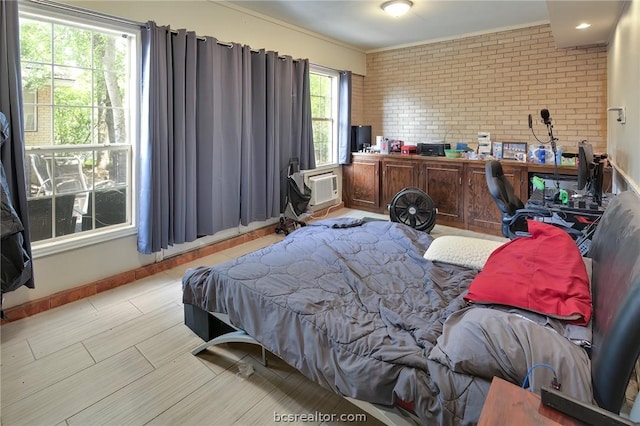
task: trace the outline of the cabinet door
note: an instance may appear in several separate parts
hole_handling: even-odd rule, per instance
[[[346,207],[362,209],[369,211],[378,211],[380,206],[379,198],[380,190],[380,179],[379,177],[380,163],[378,159],[354,159],[350,165],[344,165],[342,169],[343,175],[343,200]]]
[[[433,200],[438,212],[437,215],[437,223],[458,226],[464,226],[464,207],[463,164],[450,162],[446,163],[441,162],[437,163],[426,162],[422,167],[421,179],[424,181],[421,187]]]
[[[391,202],[394,196],[403,189],[407,187],[418,187],[418,164],[414,161],[404,161],[382,160],[383,173],[382,178],[382,200],[381,207],[386,209]]]
[[[464,196],[466,207],[466,213],[467,229],[475,231],[489,233],[497,235],[502,235],[501,230],[501,213],[494,200],[488,190],[485,171],[485,162],[477,164],[470,163],[466,164],[463,184],[465,184]],[[505,175],[513,185],[515,194],[518,198],[522,199],[521,190],[521,185],[522,167],[503,164],[503,171]]]

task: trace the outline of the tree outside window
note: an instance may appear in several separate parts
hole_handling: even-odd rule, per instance
[[[22,83],[24,100],[25,146],[29,184],[29,212],[33,241],[56,239],[70,234],[85,233],[107,226],[121,227],[131,224],[132,123],[137,110],[134,92],[136,77],[136,34],[129,32],[115,31],[78,20],[61,21],[43,14],[21,13],[20,20]]]
[[[338,74],[322,70],[316,69],[312,67],[310,71],[310,84],[313,136],[315,153],[316,165],[319,166],[331,164],[335,164],[337,160],[337,121],[338,99],[337,93],[338,81]]]

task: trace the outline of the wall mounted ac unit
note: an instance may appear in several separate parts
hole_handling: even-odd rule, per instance
[[[310,205],[316,205],[328,202],[338,198],[338,186],[337,175],[331,174],[325,174],[309,177],[311,193]]]

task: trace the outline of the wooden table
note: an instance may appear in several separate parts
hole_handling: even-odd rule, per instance
[[[494,377],[477,426],[534,426],[562,425],[569,426],[581,426],[585,424],[556,410],[542,404],[540,395],[526,390],[502,379]]]

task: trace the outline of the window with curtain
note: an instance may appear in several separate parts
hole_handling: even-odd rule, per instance
[[[338,142],[338,81],[339,73],[324,69],[311,65],[309,74],[310,78],[310,90],[312,114],[313,139],[315,152],[316,166],[337,164]]]
[[[88,19],[28,9],[20,13],[20,40],[23,94],[29,102],[24,110],[25,126],[30,126],[25,133],[25,156],[27,179],[29,187],[28,202],[32,241],[34,249],[43,243],[80,241],[88,237],[108,238],[108,234],[132,227],[133,155],[138,109],[138,34],[129,28],[120,28],[116,25],[102,25]]]

